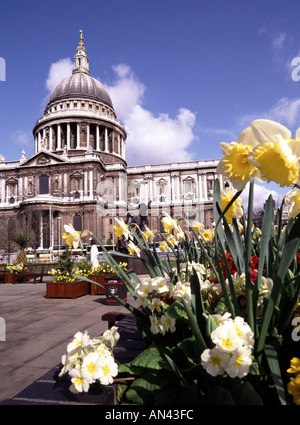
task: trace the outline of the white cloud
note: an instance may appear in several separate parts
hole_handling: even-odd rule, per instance
[[[15,130],[12,136],[12,139],[14,143],[20,146],[31,146],[32,142],[32,138],[30,133],[29,135],[28,132],[18,129],[19,130]]]
[[[127,133],[126,154],[126,158],[129,165],[137,165],[158,163],[179,162],[192,160],[192,155],[187,151],[191,144],[196,138],[193,132],[196,117],[194,113],[187,109],[183,108],[179,109],[175,118],[171,118],[168,114],[161,113],[156,116],[151,112],[143,107],[143,100],[146,89],[144,85],[139,82],[128,65],[124,64],[119,64],[113,68],[117,75],[117,80],[114,86],[107,87],[109,92],[119,119],[124,123]]]
[[[284,46],[285,40],[286,42],[287,37],[285,33],[281,32],[282,33],[276,34],[274,35],[272,39],[272,45],[273,49],[278,50],[282,50]]]
[[[268,110],[246,114],[242,116],[237,119],[237,124],[239,129],[239,133],[245,128],[249,126],[251,122],[257,119],[266,119],[273,120],[279,122],[283,125],[287,126],[293,133],[293,127],[299,128],[300,124],[300,98],[296,98],[290,99],[286,97],[281,98]]]
[[[280,193],[275,186],[277,185],[260,184],[254,183],[254,191],[253,210],[263,210],[264,204],[267,200],[270,195],[272,195],[276,207],[279,206],[284,196],[284,193]],[[245,188],[240,197],[242,201],[246,212],[248,207],[249,187],[249,183]]]
[[[293,126],[300,122],[300,98],[291,99],[285,98],[281,98],[269,111],[266,115],[269,119],[272,119],[281,123],[288,126]]]
[[[54,63],[51,64],[46,82],[46,87],[50,93],[51,92],[59,82],[65,77],[72,74],[73,67],[73,63],[70,58],[63,58]]]

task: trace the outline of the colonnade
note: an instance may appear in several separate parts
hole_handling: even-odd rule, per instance
[[[35,135],[35,153],[39,152],[42,148],[53,152],[62,150],[66,148],[68,150],[86,150],[90,149],[107,153],[117,154],[123,159],[125,159],[125,140],[122,134],[114,129],[98,124],[88,123],[69,122],[65,123],[59,123],[44,127],[38,130]]]

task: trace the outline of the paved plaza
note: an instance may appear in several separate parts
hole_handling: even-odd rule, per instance
[[[128,312],[125,308],[119,305],[105,305],[105,295],[85,295],[76,299],[46,299],[46,283],[35,283],[5,284],[0,284],[0,312],[1,324],[5,323],[5,341],[0,341],[0,403],[6,399],[11,398],[60,363],[61,357],[66,351],[67,344],[72,340],[74,334],[78,331],[88,331],[89,335],[94,337],[99,335],[107,329],[108,323],[101,320],[102,315],[109,311]],[[132,302],[134,300],[128,295],[128,301]]]

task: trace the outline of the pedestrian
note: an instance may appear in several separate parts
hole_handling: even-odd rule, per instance
[[[92,270],[96,269],[99,265],[98,258],[98,249],[96,243],[94,239],[92,239],[90,243],[91,247],[90,254],[90,259],[92,266]]]

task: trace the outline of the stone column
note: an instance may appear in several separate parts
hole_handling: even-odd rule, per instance
[[[88,150],[90,146],[90,126],[89,122],[86,126],[86,131],[87,143],[86,145]]]
[[[40,211],[39,213],[39,217],[40,233],[40,247],[44,248],[43,247],[43,211]]]
[[[99,151],[100,151],[100,145],[99,130],[99,125],[96,125],[96,150]]]
[[[71,149],[70,148],[70,123],[67,123],[67,150]]]
[[[108,130],[106,126],[105,129],[105,152],[108,152]]]
[[[39,130],[38,135],[37,149],[38,153],[40,151],[41,143],[41,133]]]
[[[52,126],[50,126],[49,131],[49,150],[52,151],[53,149],[53,130]]]
[[[93,170],[90,170],[89,173],[89,195],[90,199],[93,199]]]
[[[57,150],[61,150],[61,128],[59,123],[57,126]]]
[[[80,148],[80,125],[81,124],[77,123],[77,141],[76,148]]]

